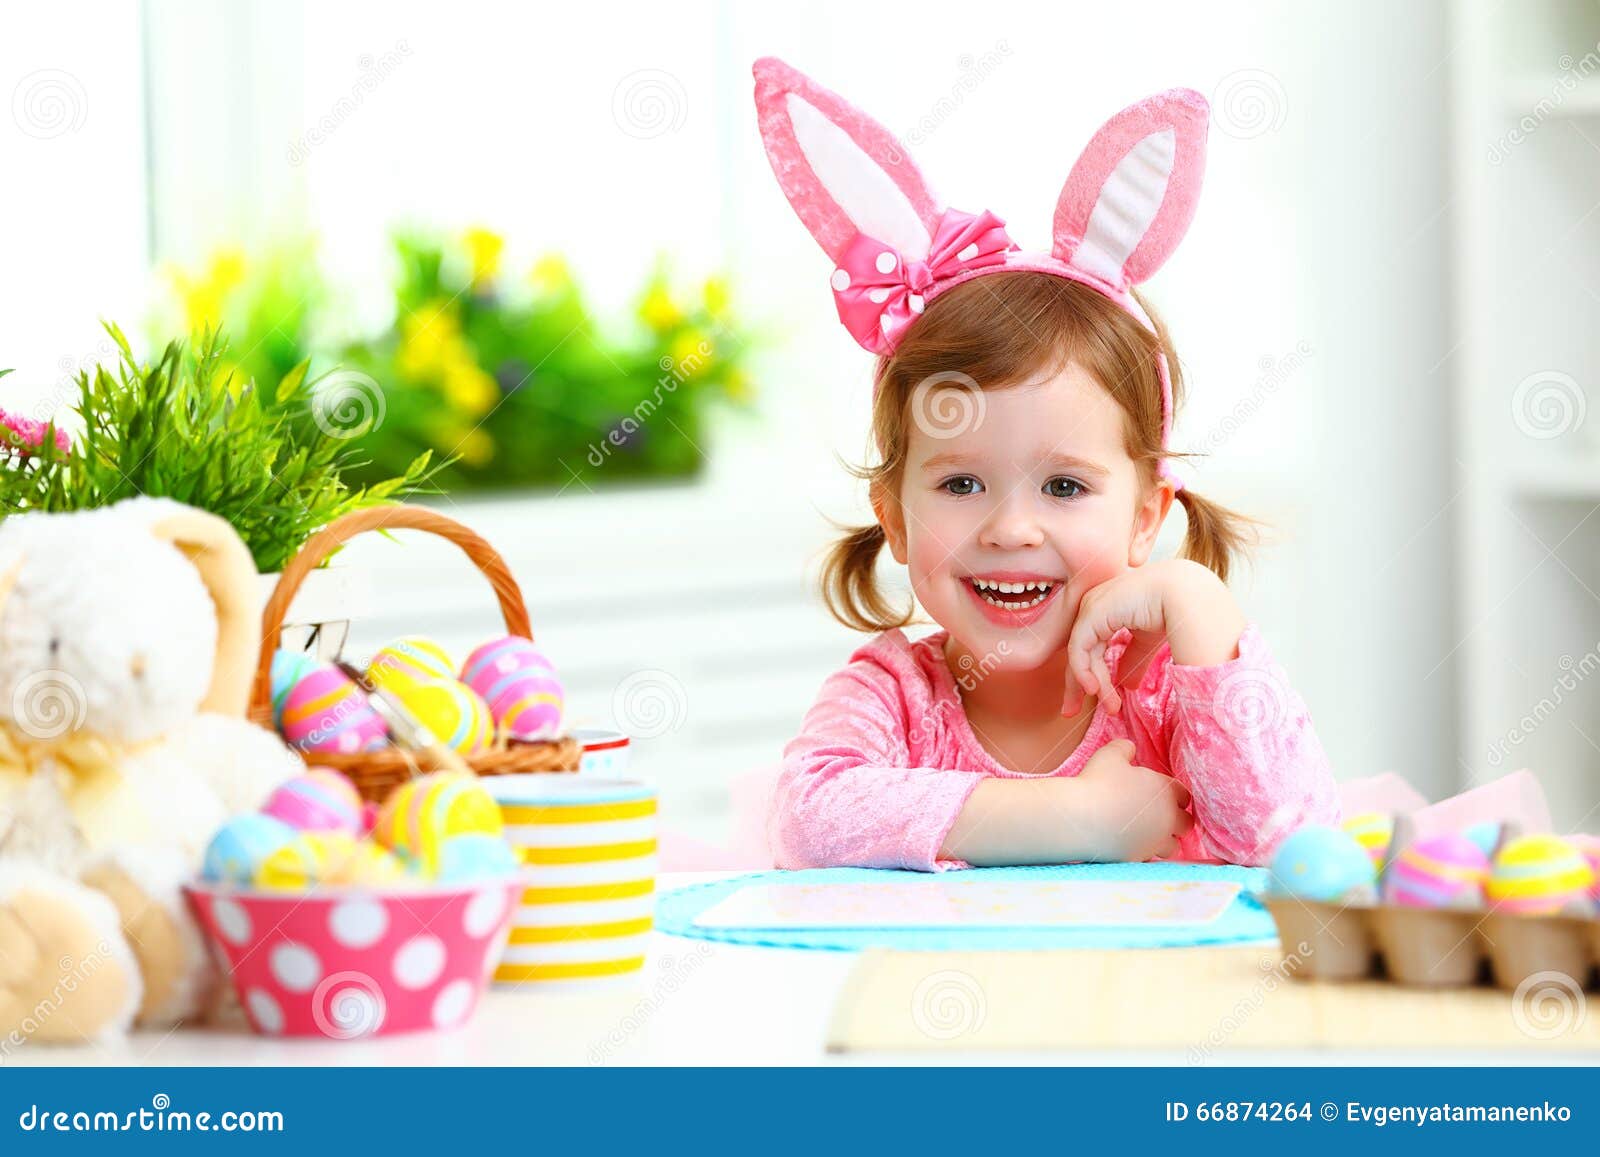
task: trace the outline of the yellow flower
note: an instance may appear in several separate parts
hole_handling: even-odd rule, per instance
[[[744,372],[734,368],[727,373],[724,384],[728,397],[736,402],[742,403],[750,401],[754,395],[750,380]]]
[[[170,276],[184,312],[187,327],[191,332],[220,327],[227,298],[243,281],[245,273],[245,258],[238,248],[223,248],[215,252],[201,275],[192,278],[181,270],[170,270]]]
[[[564,258],[556,254],[548,254],[537,260],[531,269],[529,279],[536,292],[542,295],[552,295],[570,286],[572,279],[570,267]]]
[[[467,230],[463,238],[471,263],[470,282],[474,290],[480,289],[498,275],[501,257],[505,242],[501,236],[486,228],[474,227]]]
[[[442,382],[442,389],[447,399],[457,408],[475,417],[480,416],[490,410],[498,399],[499,390],[496,381],[470,358],[462,358],[451,363],[445,367]]]
[[[697,329],[691,329],[677,336],[670,345],[669,354],[672,364],[671,374],[681,380],[706,374],[715,360],[715,347],[709,335]]]
[[[474,427],[462,438],[456,452],[464,463],[474,466],[483,466],[494,456],[494,444],[487,432],[480,428]]]
[[[401,319],[401,337],[397,357],[398,367],[404,376],[414,379],[427,379],[442,371],[449,365],[465,356],[465,346],[459,330],[459,323],[447,303],[434,301],[414,310]]]
[[[709,315],[715,319],[722,319],[729,309],[730,301],[729,289],[726,280],[720,277],[711,277],[704,283],[703,298],[705,307]]]
[[[674,328],[683,321],[684,315],[678,306],[673,302],[664,285],[658,284],[652,287],[639,306],[639,316],[649,327],[658,332],[665,332]]]

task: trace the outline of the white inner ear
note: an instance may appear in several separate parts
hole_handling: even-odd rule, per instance
[[[796,93],[788,93],[787,106],[795,136],[805,158],[828,194],[838,203],[859,231],[891,246],[909,259],[925,259],[932,242],[928,231],[908,199],[885,170],[842,129]]]
[[[1074,266],[1113,284],[1121,282],[1125,263],[1146,234],[1162,204],[1174,166],[1176,150],[1176,132],[1168,128],[1144,138],[1124,156],[1103,185],[1090,216],[1084,237],[1070,259]]]

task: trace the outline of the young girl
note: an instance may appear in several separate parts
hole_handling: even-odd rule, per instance
[[[780,867],[851,865],[919,869],[1092,860],[1211,859],[1258,865],[1300,824],[1339,821],[1338,792],[1304,704],[1224,585],[1246,521],[1185,489],[1168,465],[1167,439],[1182,386],[1167,332],[1132,290],[1168,257],[1192,218],[1203,166],[1207,106],[1200,94],[1178,89],[1128,108],[1100,130],[1063,187],[1049,255],[1019,251],[996,216],[941,209],[891,134],[779,60],[756,63],[759,125],[775,172],[797,213],[836,264],[831,283],[842,322],[878,359],[872,422],[880,463],[864,472],[877,522],[845,536],[826,562],[823,588],[836,618],[877,635],[828,680],[785,754],[768,831]],[[943,630],[910,642],[911,609],[895,609],[874,581],[883,546],[908,570],[916,600]],[[1152,560],[1151,550],[1175,497],[1189,517],[1181,558]]]

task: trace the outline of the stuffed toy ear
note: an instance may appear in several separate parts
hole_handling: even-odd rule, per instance
[[[258,576],[250,551],[226,520],[197,509],[173,504],[149,523],[155,537],[171,542],[195,565],[215,605],[218,625],[217,648],[210,686],[199,710],[241,718],[245,717],[261,639]]]
[[[898,250],[906,259],[924,260],[942,211],[913,162],[886,128],[783,62],[769,56],[754,63],[755,95],[760,133],[778,182],[803,223],[836,264],[858,232]]]
[[[1073,168],[1060,195],[1054,221],[1053,255],[1120,292],[1149,278],[1175,250],[1193,218],[1203,176],[1209,107],[1203,95],[1188,89],[1172,89],[1123,110],[1099,130]]]

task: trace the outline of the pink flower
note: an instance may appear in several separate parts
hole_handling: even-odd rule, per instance
[[[12,414],[0,408],[0,426],[11,436],[7,439],[23,450],[35,450],[44,443],[48,424],[31,418]],[[55,445],[61,452],[67,452],[72,444],[66,431],[58,428],[54,432]]]

